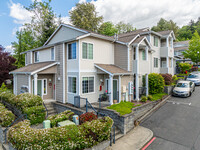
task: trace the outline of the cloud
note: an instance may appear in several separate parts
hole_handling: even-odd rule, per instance
[[[13,3],[12,0],[11,0],[9,6],[10,11],[10,15],[13,19],[14,17],[14,23],[18,24],[22,24],[27,23],[31,21],[31,18],[32,14],[27,10],[19,3]]]
[[[84,3],[88,1],[85,0],[79,0],[79,3]]]
[[[67,17],[61,17],[61,20],[66,24],[70,24],[70,20],[69,16],[65,16]]]
[[[5,47],[5,51],[11,53],[13,56],[14,52],[14,48],[11,46],[13,45],[9,45]]]
[[[188,24],[188,23],[191,19],[196,20],[200,15],[199,16],[199,11],[200,1],[198,0],[161,0],[128,0],[124,1],[120,0],[95,0],[97,1],[92,0],[92,2],[96,7],[98,13],[99,11],[99,15],[103,15],[104,17],[104,21],[111,21],[115,23],[117,23],[120,21],[124,21],[124,22],[133,24],[133,26],[138,28],[147,27],[152,27],[152,26],[157,24],[157,23],[161,17],[168,20],[171,19],[175,22],[180,26]]]

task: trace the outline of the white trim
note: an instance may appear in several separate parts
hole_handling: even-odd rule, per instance
[[[31,75],[35,74],[41,71],[53,66],[59,63],[57,62],[54,63],[39,69],[33,72],[28,72],[32,74]]]
[[[54,98],[56,101],[56,74],[54,74],[54,81],[55,87],[54,91],[55,93]],[[53,86],[53,88],[54,88],[54,87]]]
[[[123,45],[127,45],[128,44],[120,41],[115,41],[115,42]]]
[[[63,103],[65,103],[65,43],[63,43]]]
[[[30,62],[32,65],[33,61],[33,57],[32,59],[33,52],[31,50],[30,55],[31,59],[30,57]]]
[[[80,56],[81,50],[81,45],[80,47],[81,44],[79,39],[78,42],[78,95],[80,95],[81,91],[81,82],[80,71],[81,65],[80,67],[81,54]]]
[[[119,82],[119,89],[118,87],[119,95],[119,104],[121,101],[121,76],[119,74],[119,80],[118,78]]]
[[[37,85],[38,75],[36,74],[34,74],[34,95],[37,95]]]
[[[95,68],[96,67],[101,70],[110,75],[113,76],[113,74],[102,68],[95,64]]]
[[[34,54],[34,63],[39,63],[40,62],[39,58],[39,51],[35,51]],[[38,61],[35,60],[35,53],[38,53],[37,55]]]
[[[148,46],[151,48],[151,45],[146,37],[146,36],[137,44],[139,45],[145,40],[146,41]]]
[[[51,61],[54,61],[55,61],[55,47],[53,47],[51,48],[50,49],[50,57]],[[52,50],[53,48],[54,53],[54,57],[53,60],[52,59]]]
[[[81,40],[79,39],[85,38],[91,35],[90,33],[86,34],[85,34],[77,37],[76,40]]]
[[[110,105],[114,104],[113,103],[113,76],[111,74],[109,77],[109,81],[110,89],[109,87],[110,98],[109,96]]]
[[[29,93],[31,93],[31,75],[29,75],[29,87],[28,85],[29,89]]]
[[[69,55],[68,46],[70,44],[77,43],[75,40],[75,42],[73,42],[67,43],[67,61],[76,61],[77,59],[77,44],[76,45],[76,58],[74,59],[69,59]]]
[[[88,75],[85,75],[81,76],[81,83],[80,81],[81,85],[82,89],[81,87],[81,93],[82,95],[93,94],[95,93],[95,82],[96,84],[95,79],[95,75],[90,75],[86,76]],[[94,92],[89,92],[89,82],[88,85],[88,93],[83,93],[83,89],[82,82],[84,77],[90,78],[88,77],[94,77]],[[88,81],[89,81],[89,80],[88,79]]]
[[[77,76],[75,75],[67,75],[67,92],[68,94],[72,94],[77,95]],[[76,93],[69,92],[69,77],[76,78]]]
[[[127,45],[127,57],[128,59],[127,60],[128,62],[127,65],[128,63],[127,70],[130,71],[130,54],[129,50],[130,52],[129,45]]]
[[[13,90],[15,95],[17,95],[17,77],[15,73],[13,76],[14,80],[13,78],[14,84],[13,88],[15,88]]]
[[[141,36],[138,34],[137,35],[137,36],[132,39],[128,44],[129,46],[133,41],[137,40],[135,39]]]
[[[25,55],[25,66],[27,66],[27,52]]]

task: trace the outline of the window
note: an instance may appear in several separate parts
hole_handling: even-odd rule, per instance
[[[94,77],[83,77],[82,80],[82,93],[84,94],[85,93],[89,93],[94,92]]]
[[[25,55],[25,65],[27,65],[27,52]]]
[[[154,36],[154,46],[158,47],[158,37]]]
[[[76,59],[76,43],[70,43],[72,44],[68,44],[68,59]]]
[[[158,68],[158,58],[154,58],[154,68]]]
[[[85,59],[93,59],[93,44],[83,42],[82,45],[82,58]]]
[[[51,60],[55,60],[55,55],[54,48],[51,48]]]
[[[39,52],[35,52],[35,62],[39,62]]]
[[[146,60],[146,51],[144,50],[142,50],[142,60]]]
[[[68,92],[72,93],[76,93],[76,77],[68,77]]]
[[[47,93],[47,80],[45,78],[43,81],[43,90],[45,96]]]

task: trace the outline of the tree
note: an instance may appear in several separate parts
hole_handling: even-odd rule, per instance
[[[104,22],[100,27],[98,30],[98,33],[103,34],[108,36],[112,36],[119,31],[117,30],[112,22]]]
[[[192,65],[188,63],[179,63],[179,67],[181,68],[182,73],[184,73],[192,68]]]
[[[119,34],[128,32],[133,31],[135,30],[131,24],[129,23],[127,23],[127,24],[121,21],[119,23],[115,25],[115,28],[117,28]]]
[[[70,20],[71,23],[76,26],[84,29],[94,31],[96,32],[100,24],[103,20],[103,18],[102,16],[98,16],[94,4],[87,2],[83,2],[85,3],[77,3],[75,8],[69,12]]]
[[[200,63],[200,37],[197,31],[196,30],[192,38],[189,43],[189,49],[184,52],[183,53],[184,57],[187,58],[191,59],[191,60],[197,64],[198,64],[199,61]]]
[[[15,57],[14,59],[11,55],[10,57],[10,53],[2,51],[4,50],[4,47],[3,49],[1,45],[0,52],[0,87],[4,81],[8,79],[12,79],[12,75],[9,74],[9,72],[17,68],[16,67],[14,64],[15,62]]]
[[[188,26],[183,26],[183,27],[179,29],[177,38],[179,41],[183,41],[191,39],[193,34],[192,33],[189,29]]]

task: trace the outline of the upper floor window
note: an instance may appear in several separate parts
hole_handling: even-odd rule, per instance
[[[142,60],[146,60],[146,51],[144,50],[142,50]]]
[[[39,52],[37,50],[35,53],[35,62],[39,62]]]
[[[93,44],[83,42],[82,45],[82,58],[85,59],[93,59]]]
[[[70,43],[72,44],[68,44],[68,59],[76,59],[76,43]]]
[[[154,58],[154,68],[158,68],[158,58]]]
[[[158,47],[158,37],[154,36],[154,46]]]
[[[55,60],[55,53],[54,48],[51,48],[51,60]]]
[[[68,92],[72,93],[76,93],[76,77],[68,77]]]

